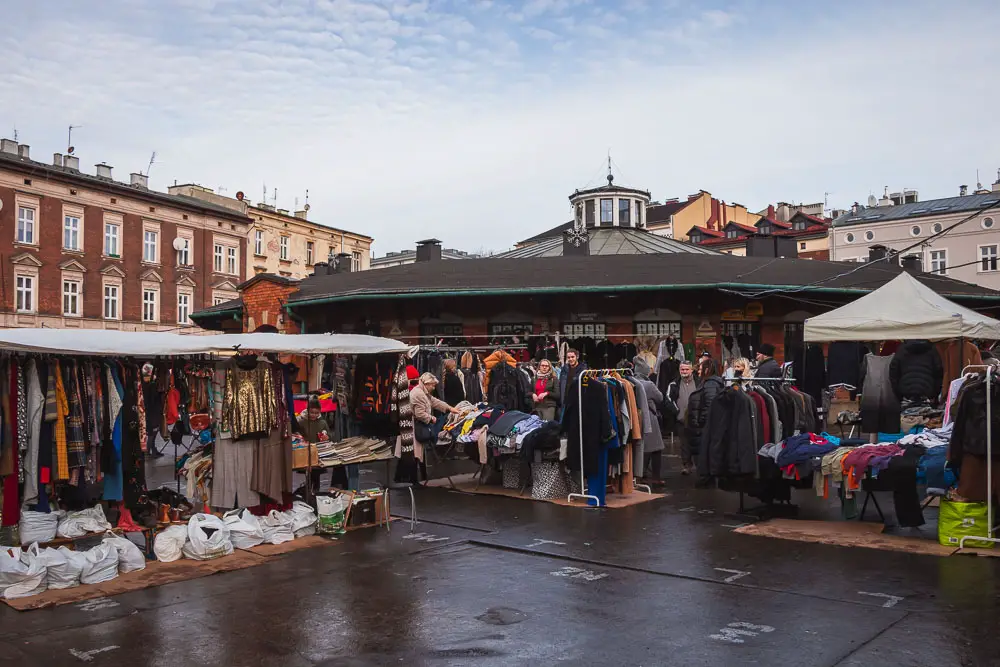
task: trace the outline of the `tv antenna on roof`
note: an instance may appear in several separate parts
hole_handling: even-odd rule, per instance
[[[68,125],[68,134],[66,154],[73,154],[75,149],[72,143],[72,130],[82,128],[82,126],[78,126]]]
[[[304,210],[308,212],[311,208],[309,202],[309,191],[310,190],[306,189],[305,194],[305,199]],[[998,170],[998,180],[1000,180],[1000,170]]]
[[[156,152],[154,150],[152,153],[147,167],[146,176],[148,178],[151,168],[155,161],[156,156]]]

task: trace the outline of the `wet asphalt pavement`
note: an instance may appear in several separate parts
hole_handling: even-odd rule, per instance
[[[688,478],[672,477],[667,498],[624,509],[596,510],[431,489],[417,490],[418,527],[399,520],[391,528],[352,532],[331,546],[296,552],[256,567],[80,604],[20,613],[0,604],[0,665],[275,665],[518,665],[577,664],[622,665],[909,665],[913,666],[1000,665],[1000,558],[944,558],[792,542],[731,533],[739,521],[725,516],[737,503],[732,494],[694,490]],[[804,514],[831,515],[830,503],[812,499],[802,505]],[[409,495],[393,496],[393,514],[409,516]],[[151,482],[170,469],[159,464],[151,473]],[[372,482],[384,472],[371,471],[361,478]]]

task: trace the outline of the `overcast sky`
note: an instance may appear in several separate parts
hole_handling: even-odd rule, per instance
[[[5,0],[0,37],[0,136],[11,137],[14,126],[37,160],[65,149],[67,125],[81,125],[72,135],[83,169],[106,160],[120,181],[145,167],[156,150],[150,186],[163,190],[175,180],[244,191],[254,202],[277,187],[277,206],[290,209],[310,191],[311,219],[375,236],[377,254],[412,247],[415,240],[434,236],[459,249],[502,248],[571,218],[567,197],[574,189],[598,184],[610,148],[620,184],[649,189],[655,199],[682,197],[701,189],[756,210],[776,201],[823,201],[842,208],[887,186],[918,188],[923,199],[956,195],[960,184],[974,186],[977,168],[988,188],[1000,168],[1000,3],[985,1],[877,0],[699,2],[680,0],[106,0]]]

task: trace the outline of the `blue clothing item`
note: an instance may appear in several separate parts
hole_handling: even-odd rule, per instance
[[[810,434],[806,433],[795,436],[786,439],[783,447],[779,453],[776,460],[777,465],[782,468],[791,465],[809,462],[812,457],[822,456],[834,450],[838,446],[831,443],[825,444],[812,444],[810,440]]]
[[[885,433],[879,432],[877,438],[877,443],[894,443],[905,436],[907,434],[902,432],[894,434]]]
[[[596,506],[606,507],[606,496],[608,461],[608,449],[621,447],[621,442],[619,436],[619,427],[615,410],[611,409],[609,413],[613,437],[605,443],[599,450],[597,472],[587,477],[587,493],[600,499]],[[615,405],[612,390],[608,387],[609,406]],[[594,502],[588,499],[588,504],[594,506]]]
[[[124,405],[114,423],[112,437],[115,452],[113,471],[105,473],[104,480],[103,499],[110,501],[123,501],[122,443]],[[120,398],[124,395],[123,386],[118,375],[118,370],[112,366],[111,370],[114,387],[109,387],[109,391],[115,390]]]
[[[955,484],[955,475],[950,469],[946,469],[947,449],[946,445],[928,449],[926,453],[920,459],[917,466],[917,484],[924,484],[929,488],[946,490]]]
[[[826,432],[819,434],[832,444],[836,445],[837,447],[841,446],[841,439]]]

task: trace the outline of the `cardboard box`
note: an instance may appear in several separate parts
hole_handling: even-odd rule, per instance
[[[313,446],[293,447],[292,452],[292,464],[294,469],[307,468],[310,464],[309,458],[312,458],[311,465],[315,467],[319,466],[318,452],[314,444]]]

